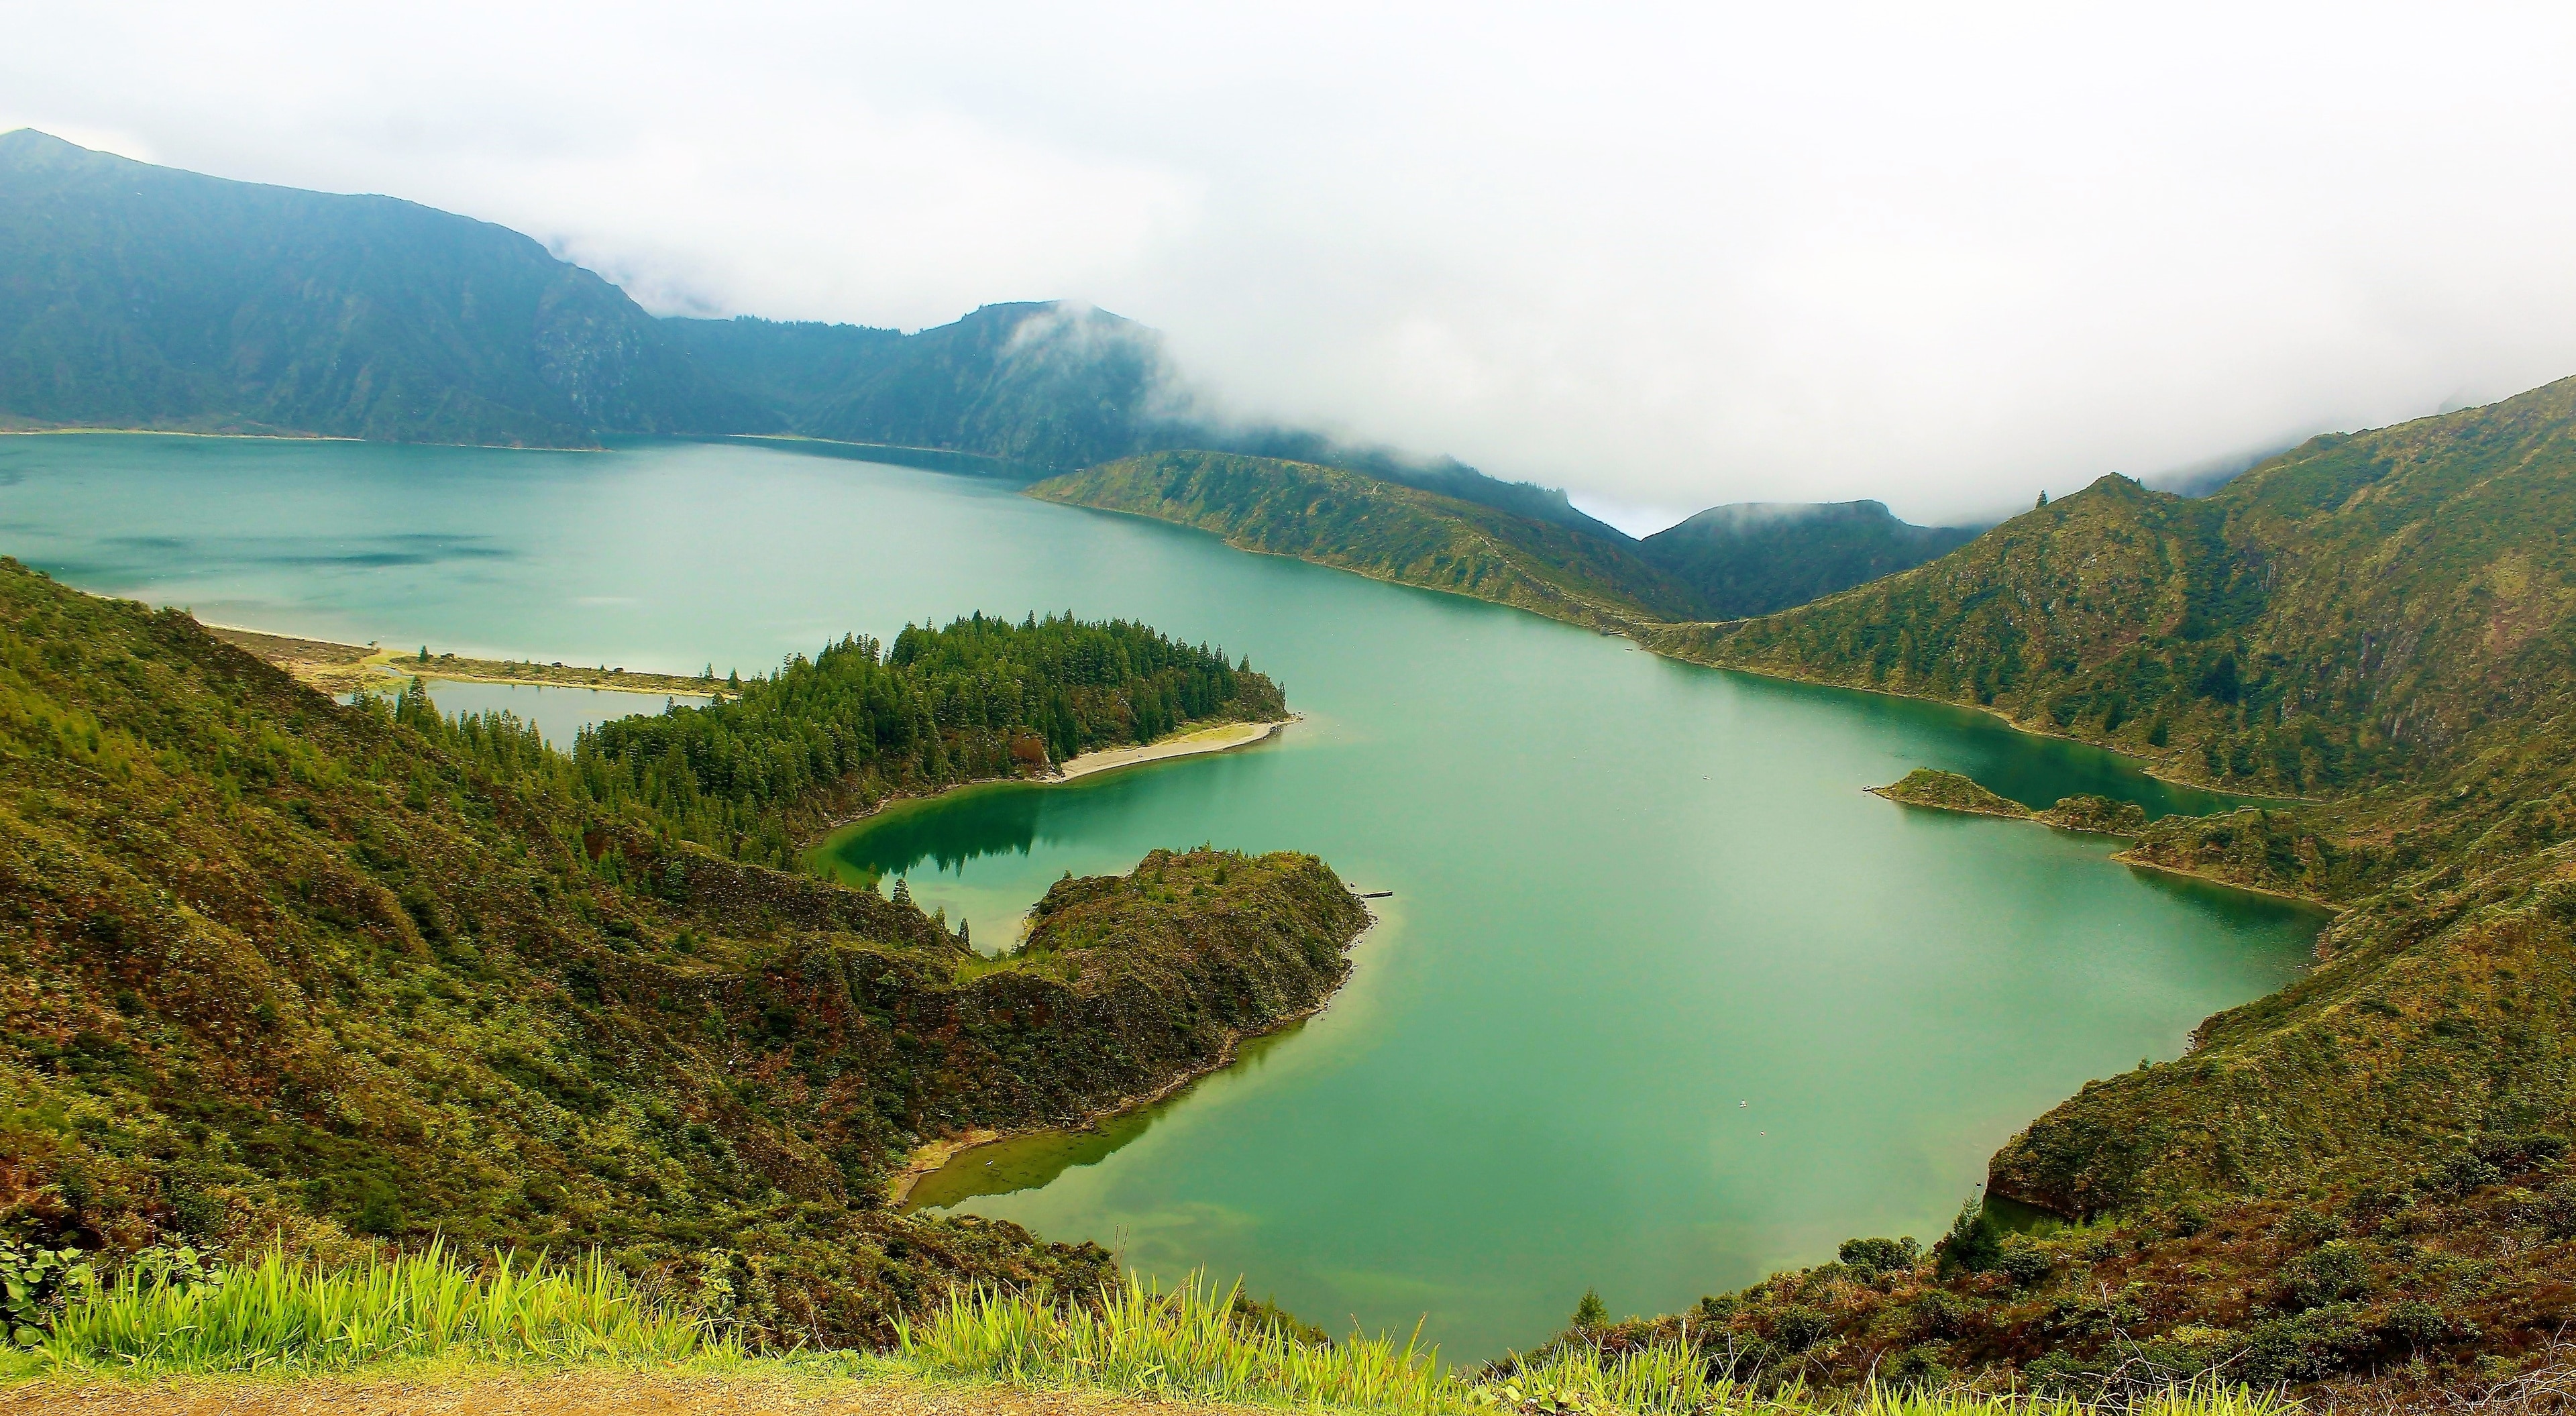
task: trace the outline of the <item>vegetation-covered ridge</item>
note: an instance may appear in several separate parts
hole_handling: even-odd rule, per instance
[[[1109,1275],[1103,1250],[1040,1244],[1010,1224],[886,1213],[883,1180],[926,1138],[1076,1118],[1205,1066],[1237,1035],[1320,1002],[1366,914],[1311,856],[1158,855],[1135,887],[1075,881],[1083,929],[996,967],[909,904],[723,858],[689,843],[642,800],[578,790],[582,770],[505,715],[442,718],[423,694],[344,709],[172,612],[80,595],[0,561],[0,1176],[0,1231],[47,1244],[130,1253],[167,1236],[348,1258],[366,1242],[445,1236],[464,1251],[600,1249],[623,1272],[762,1336],[881,1341],[895,1314],[970,1280],[1089,1292]],[[982,665],[972,620],[961,636],[921,633],[907,655]],[[1031,644],[1113,643],[1113,639],[1018,628]]]
[[[1153,517],[1215,532],[1239,548],[1295,557],[1404,583],[1506,604],[1591,627],[1616,630],[1690,603],[1689,590],[1624,547],[1565,527],[1335,467],[1211,451],[1171,451],[1125,459],[1035,484],[1028,493],[1046,500]]]
[[[1144,625],[1124,621],[1086,622],[1065,615],[1011,622],[977,613],[939,629],[906,626],[889,647],[872,638],[850,636],[809,660],[799,655],[771,676],[725,683],[722,702],[606,722],[580,736],[570,760],[570,787],[599,803],[640,802],[673,834],[731,857],[786,868],[809,837],[897,795],[921,794],[970,781],[1047,774],[1072,757],[1099,748],[1150,742],[1190,722],[1275,720],[1286,717],[1285,697],[1276,683],[1218,649],[1182,644]]]
[[[2396,1365],[2451,1379],[2536,1360],[2576,1309],[2576,1182],[2563,1159],[2576,1122],[2576,551],[2576,380],[2493,405],[2362,434],[2317,439],[2193,503],[2113,479],[2019,517],[1940,561],[1807,607],[1729,629],[1672,630],[1657,647],[1715,663],[1982,704],[2054,731],[2152,755],[2173,775],[2332,799],[2144,824],[2125,859],[2335,905],[2315,969],[2281,992],[2206,1020],[2185,1057],[2090,1083],[2006,1145],[1991,1161],[1987,1193],[2086,1224],[2060,1237],[2009,1241],[2018,1272],[1968,1227],[1950,1241],[1948,1296],[1826,1273],[1744,1296],[1745,1312],[1781,1312],[1823,1368],[1851,1378],[1863,1358],[2095,1382],[2138,1364],[2206,1363],[2347,1384]]]

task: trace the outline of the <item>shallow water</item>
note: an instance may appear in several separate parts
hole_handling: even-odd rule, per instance
[[[680,672],[756,668],[840,636],[977,610],[1122,615],[1251,655],[1308,718],[1272,743],[1047,787],[984,787],[892,812],[829,846],[842,870],[896,873],[993,947],[1060,873],[1121,870],[1154,845],[1313,850],[1359,889],[1394,891],[1334,1006],[1169,1103],[1091,1135],[1013,1142],[925,1182],[924,1198],[1107,1244],[1163,1276],[1204,1266],[1325,1325],[1411,1326],[1463,1358],[1544,1339],[1591,1285],[1619,1312],[1663,1311],[1870,1233],[1935,1234],[1974,1188],[1995,1145],[2085,1080],[2176,1053],[2200,1017],[2283,984],[2307,959],[2317,917],[2286,905],[2123,869],[2106,841],[2019,823],[1909,811],[1865,794],[1918,765],[1956,769],[2034,806],[2083,790],[2193,811],[2219,799],[2150,781],[2110,753],[2020,734],[1965,710],[1706,671],[1516,612],[1230,549],[1196,532],[1033,502],[996,483],[743,446],[658,444],[587,454],[93,436],[0,439],[0,548],[77,583],[264,630]]]
[[[582,730],[617,718],[662,712],[673,706],[701,707],[711,700],[703,695],[650,694],[569,686],[432,679],[424,684],[433,704],[444,714],[507,712],[537,729],[549,744],[568,751]],[[402,688],[402,682],[388,677],[384,687],[389,691]]]

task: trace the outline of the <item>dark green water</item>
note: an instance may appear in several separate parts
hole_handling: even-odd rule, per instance
[[[107,437],[0,438],[0,547],[71,581],[262,629],[676,671],[757,667],[840,635],[974,610],[1128,615],[1253,656],[1309,718],[1272,744],[1047,788],[984,788],[892,814],[831,847],[850,869],[898,872],[992,945],[1058,874],[1121,870],[1154,845],[1314,850],[1360,889],[1395,891],[1336,1004],[1165,1106],[1085,1135],[993,1147],[927,1183],[925,1198],[1108,1244],[1151,1271],[1236,1273],[1312,1321],[1411,1326],[1465,1358],[1545,1338],[1591,1285],[1619,1312],[1656,1311],[1820,1257],[1855,1233],[1937,1233],[2002,1139],[2086,1080],[2176,1053],[2201,1016],[2282,985],[2305,961],[2317,921],[2286,906],[2126,871],[2105,842],[2016,823],[1906,811],[1864,793],[1920,764],[1957,770],[2037,806],[2079,789],[2139,800],[2160,811],[2208,806],[2089,748],[2011,733],[1980,714],[1700,670],[1523,614],[1231,550],[1193,532],[1030,502],[993,483],[770,450],[666,443],[598,455]]]

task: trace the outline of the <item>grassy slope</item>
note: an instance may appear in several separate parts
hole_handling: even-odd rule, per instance
[[[1288,555],[1381,578],[1497,602],[1594,628],[1621,628],[1689,610],[1692,592],[1622,546],[1557,525],[1333,467],[1216,452],[1184,451],[1141,455],[1042,482],[1028,490],[1042,499],[1155,517],[1216,532],[1237,548]]]
[[[2576,1310],[2576,1184],[2557,1155],[2576,1118],[2576,644],[2576,380],[2492,406],[2303,446],[2198,503],[2108,479],[1915,571],[1734,630],[1674,630],[1657,647],[1712,663],[1989,705],[2040,727],[2159,756],[2166,771],[2223,783],[2336,794],[2330,802],[2144,826],[2132,859],[2347,906],[2321,940],[2324,963],[2288,990],[2209,1019],[2189,1057],[2087,1085],[1994,1157],[1989,1192],[2104,1224],[2036,1249],[2037,1283],[1957,1278],[1933,1301],[1923,1273],[1874,1287],[1828,1273],[1747,1295],[1736,1321],[1770,1335],[1793,1307],[1822,1312],[1829,1371],[1923,1347],[1930,1362],[2106,1369],[2145,1342],[2175,1361],[2229,1358],[2291,1378],[2325,1377],[2422,1354],[2528,1353]],[[2335,1268],[2351,1281],[2304,1288],[2279,1276],[2307,1264]]]
[[[1106,1269],[1101,1250],[1037,1244],[1012,1226],[889,1215],[879,1207],[879,1179],[918,1139],[973,1126],[1017,1127],[1080,1114],[1207,1064],[1235,1032],[1321,1000],[1365,914],[1325,867],[1305,856],[1162,858],[1150,890],[1100,889],[1092,933],[1024,966],[968,971],[951,935],[909,906],[669,845],[644,814],[576,803],[538,773],[496,781],[427,731],[333,704],[177,615],[78,595],[0,562],[0,1158],[0,1222],[129,1248],[166,1232],[247,1239],[275,1228],[332,1253],[343,1231],[414,1239],[436,1229],[471,1245],[604,1246],[626,1265],[686,1290],[728,1284],[732,1310],[762,1330],[881,1336],[893,1307],[972,1276],[1088,1285]]]

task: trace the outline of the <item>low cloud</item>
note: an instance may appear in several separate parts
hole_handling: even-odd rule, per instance
[[[434,13],[112,4],[20,10],[0,68],[7,118],[156,160],[253,180],[393,193],[521,228],[672,313],[744,313],[922,328],[989,301],[1072,296],[1153,324],[1206,406],[1471,461],[1649,518],[1727,501],[1879,498],[1917,522],[1994,515],[2115,470],[2154,479],[2332,428],[2386,423],[2576,373],[2576,189],[2556,178],[2576,135],[2576,92],[2560,73],[2576,19],[2564,6],[2481,6],[2444,14],[2347,4],[2087,12],[2066,7],[1593,7],[1547,15],[1458,7],[1309,6],[1273,14],[1180,6],[939,8],[891,5],[444,7]]]

